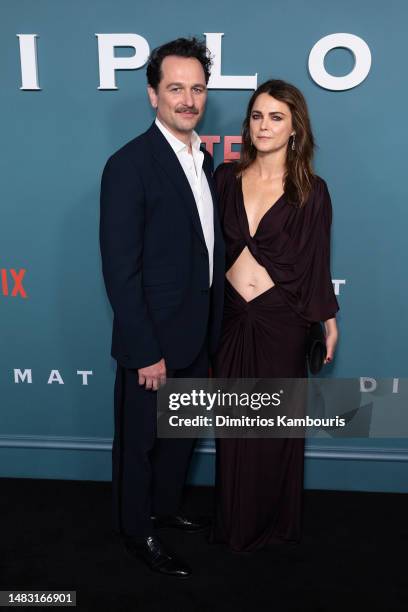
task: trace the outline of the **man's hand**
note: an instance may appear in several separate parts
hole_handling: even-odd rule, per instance
[[[145,385],[145,388],[148,389],[157,391],[159,387],[164,385],[166,382],[166,367],[164,357],[159,362],[143,368],[138,369],[139,385]]]

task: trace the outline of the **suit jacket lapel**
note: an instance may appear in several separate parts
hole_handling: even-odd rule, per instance
[[[195,199],[189,183],[182,167],[176,155],[163,135],[154,123],[147,133],[150,142],[153,155],[160,164],[180,194],[182,203],[187,213],[190,217],[195,230],[205,245],[205,241]]]

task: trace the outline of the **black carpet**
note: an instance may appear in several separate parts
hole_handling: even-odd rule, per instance
[[[289,547],[281,545],[251,554],[232,553],[220,546],[209,546],[204,534],[182,534],[169,530],[161,532],[161,537],[193,567],[194,574],[190,579],[182,580],[156,575],[126,556],[119,541],[111,530],[111,483],[16,479],[0,479],[1,495],[1,539],[0,590],[77,590],[77,609],[81,610],[207,612],[215,610],[230,611],[287,611],[336,612],[348,609],[408,612],[408,495],[392,494],[316,491],[305,491],[304,532],[301,544]],[[211,513],[213,489],[204,487],[193,487],[186,490],[185,509],[197,515]]]

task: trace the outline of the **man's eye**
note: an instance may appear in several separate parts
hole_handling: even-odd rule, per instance
[[[193,88],[193,91],[196,93],[202,93],[203,90],[200,88]]]
[[[174,92],[178,91],[182,88],[178,87],[174,87],[170,89],[172,90],[170,91]]]

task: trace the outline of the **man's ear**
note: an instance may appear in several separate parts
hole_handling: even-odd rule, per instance
[[[151,104],[154,109],[157,109],[158,103],[158,97],[156,92],[153,87],[152,88],[149,84],[147,87],[147,91],[149,98]]]

